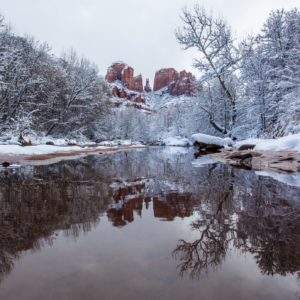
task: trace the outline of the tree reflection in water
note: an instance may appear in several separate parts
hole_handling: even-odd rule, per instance
[[[180,262],[178,266],[181,276],[188,273],[191,278],[198,278],[203,271],[207,272],[220,266],[226,257],[226,253],[233,247],[245,253],[253,254],[258,266],[263,274],[270,275],[278,274],[284,276],[298,272],[300,268],[300,206],[298,202],[299,198],[299,189],[287,187],[266,178],[259,178],[249,171],[248,173],[231,169],[226,172],[213,174],[209,173],[208,182],[201,186],[201,195],[196,209],[199,215],[199,219],[191,224],[191,229],[199,231],[199,238],[193,241],[179,240],[173,254],[176,259]],[[216,188],[211,193],[211,187]]]
[[[199,238],[193,241],[180,240],[173,254],[178,261],[181,275],[188,273],[192,278],[197,277],[202,273],[221,265],[230,249],[234,248],[246,253],[252,253],[262,273],[270,275],[278,274],[285,275],[300,271],[300,218],[299,189],[287,186],[267,178],[259,178],[254,172],[233,169],[223,165],[204,166],[198,169],[192,167],[193,153],[182,155],[167,155],[161,150],[150,150],[141,152],[119,153],[109,156],[97,156],[45,166],[25,167],[18,170],[0,173],[0,280],[11,271],[15,263],[26,250],[38,251],[45,245],[53,245],[58,231],[75,240],[98,224],[101,217],[106,216],[113,226],[122,227],[134,221],[136,215],[142,216],[143,209],[153,208],[153,217],[166,221],[193,216],[198,216],[191,225],[192,229],[199,231]]]

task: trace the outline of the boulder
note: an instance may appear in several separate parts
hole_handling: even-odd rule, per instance
[[[229,138],[223,138],[225,139],[218,137],[199,133],[197,134],[192,135],[191,139],[194,146],[198,148],[202,151],[212,152],[216,152],[223,148],[232,146],[233,141]]]
[[[241,151],[246,150],[250,150],[254,149],[256,145],[254,144],[244,144],[242,145],[237,149]]]

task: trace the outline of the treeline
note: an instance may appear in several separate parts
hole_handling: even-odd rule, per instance
[[[101,121],[107,110],[107,88],[103,79],[99,76],[97,67],[84,58],[79,58],[73,50],[61,57],[56,57],[50,53],[50,47],[46,44],[42,44],[29,37],[21,37],[14,34],[1,16],[0,23],[0,135],[7,133],[14,135],[21,133],[26,134],[32,130],[48,135],[73,137],[84,136],[92,139],[96,128],[102,126]]]
[[[273,137],[299,132],[300,128],[300,12],[296,9],[288,11],[280,10],[271,12],[259,35],[248,37],[241,41],[235,38],[225,20],[213,16],[198,5],[191,9],[184,9],[181,18],[183,26],[176,31],[176,36],[180,44],[187,48],[196,48],[199,54],[193,65],[201,72],[198,95],[194,98],[186,97],[175,99],[167,95],[152,95],[151,103],[166,103],[154,113],[148,114],[133,108],[110,108],[108,88],[104,80],[99,74],[96,66],[84,58],[79,58],[73,50],[59,57],[52,55],[48,45],[37,42],[33,38],[16,36],[1,16],[0,20],[0,137],[37,134],[98,141],[102,140],[125,139],[141,140],[148,143],[163,138],[174,135],[190,136],[197,132],[241,138],[262,136]]]
[[[196,6],[192,9],[184,9],[181,18],[184,25],[176,31],[176,36],[180,44],[187,48],[194,48],[198,49],[199,57],[195,60],[194,65],[202,74],[200,81],[202,89],[199,93],[199,105],[207,116],[212,127],[219,133],[235,136],[248,135],[261,136],[259,135],[280,136],[292,132],[300,132],[300,12],[296,9],[288,11],[280,10],[271,12],[260,33],[256,36],[251,36],[242,41],[236,39],[226,21],[209,14],[200,6]]]

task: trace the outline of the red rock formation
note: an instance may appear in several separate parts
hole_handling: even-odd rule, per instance
[[[165,87],[168,87],[170,83],[174,81],[178,75],[178,74],[175,69],[171,68],[165,68],[167,69],[162,69],[156,72],[154,82],[154,86],[153,90],[156,91],[157,91]]]
[[[108,83],[113,83],[117,81],[120,81],[124,87],[128,88],[127,89],[139,92],[143,92],[143,80],[141,75],[134,77],[134,69],[131,67],[126,65],[126,64],[119,62],[112,64],[108,69],[105,79],[106,79]]]
[[[146,82],[144,89],[145,92],[152,92],[152,91],[149,80],[147,77]]]
[[[134,80],[133,75],[134,77],[134,71],[132,67],[126,67],[125,69],[124,67],[121,78],[121,82],[122,82],[124,86],[130,90],[134,90]]]
[[[195,78],[192,73],[184,71],[178,72],[172,68],[162,69],[156,72],[154,82],[154,91],[157,91],[163,88],[167,87],[170,94],[174,96],[178,96],[186,94],[187,95],[191,95],[195,92],[196,88]]]
[[[132,90],[142,93],[143,91],[143,82],[142,75],[139,75],[133,78],[133,88]]]
[[[134,92],[134,91],[130,93],[124,89],[120,88],[116,86],[114,87],[113,87],[111,91],[111,95],[117,98],[128,100],[137,103],[144,103],[146,102],[144,98],[142,97],[140,93]]]
[[[105,78],[107,82],[112,83],[118,80],[122,80],[122,73],[124,69],[127,66],[123,63],[115,63],[110,67],[108,68],[107,73]]]
[[[134,76],[134,69],[121,62],[117,62],[110,67],[105,78],[109,83],[113,83],[117,81],[122,84],[112,85],[111,95],[115,97],[136,103],[133,105],[138,105],[142,103],[146,103],[145,99],[141,93],[146,92],[152,92],[149,81],[147,78],[145,87],[143,87],[143,80],[142,75]],[[174,96],[187,95],[193,95],[196,90],[195,78],[191,73],[184,71],[178,73],[174,68],[165,68],[167,69],[162,69],[156,72],[154,82],[154,91],[157,91],[163,88],[167,88],[169,93]]]
[[[192,73],[184,71],[181,71],[179,74],[178,79],[173,82],[169,85],[169,93],[174,96],[187,95],[191,95],[195,93],[196,89],[196,82],[195,78]]]

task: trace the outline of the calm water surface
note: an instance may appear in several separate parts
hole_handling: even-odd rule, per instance
[[[258,176],[254,172],[235,169],[216,164],[196,166],[192,150],[156,149],[95,156],[44,166],[27,166],[16,170],[0,171],[0,299],[10,300],[59,299],[202,299],[252,299],[300,299],[300,188],[289,186],[267,177]]]

